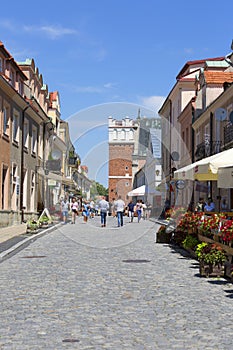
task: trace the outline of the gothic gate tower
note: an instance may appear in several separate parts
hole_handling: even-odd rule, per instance
[[[108,177],[109,185],[109,201],[111,202],[116,199],[120,194],[122,198],[127,204],[127,194],[132,188],[132,158],[134,151],[139,126],[136,120],[132,120],[128,116],[121,120],[112,119],[111,115],[108,119],[109,152],[109,173]]]

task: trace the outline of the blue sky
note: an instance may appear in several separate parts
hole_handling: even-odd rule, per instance
[[[107,186],[107,124],[109,114],[119,120],[128,115],[134,119],[140,106],[143,115],[155,116],[163,101],[175,83],[175,77],[187,61],[211,57],[224,56],[231,51],[233,2],[227,2],[222,5],[211,0],[190,2],[186,1],[126,0],[76,0],[62,2],[44,1],[34,2],[28,1],[20,2],[13,0],[10,4],[6,2],[1,3],[0,24],[0,39],[18,62],[32,57],[50,91],[58,90],[60,95],[62,118],[69,120],[71,127],[71,135],[83,163],[89,166],[89,176]]]

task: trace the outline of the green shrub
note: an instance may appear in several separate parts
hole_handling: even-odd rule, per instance
[[[199,241],[195,236],[191,235],[187,235],[185,239],[183,240],[182,244],[184,248],[188,248],[193,249],[198,245]]]

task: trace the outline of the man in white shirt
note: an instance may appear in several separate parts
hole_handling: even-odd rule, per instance
[[[121,198],[121,196],[118,196],[118,199],[115,201],[114,206],[117,213],[117,215],[118,227],[123,226],[123,216],[125,208],[125,203]]]
[[[99,203],[100,214],[101,218],[101,227],[106,227],[106,219],[107,213],[109,209],[109,204],[106,200],[106,198],[107,197],[103,196]]]

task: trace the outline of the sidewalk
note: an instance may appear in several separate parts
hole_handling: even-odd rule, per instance
[[[9,226],[1,228],[0,229],[0,244],[10,239],[23,234],[26,234],[27,225],[25,224],[19,224],[17,225]]]
[[[54,230],[62,224],[60,222],[54,224],[46,229],[41,230],[40,229],[38,233],[33,234],[27,233],[27,225],[25,224],[21,224],[10,226],[4,228],[0,228],[0,262],[6,257],[17,251],[26,245],[49,232],[53,231]]]

